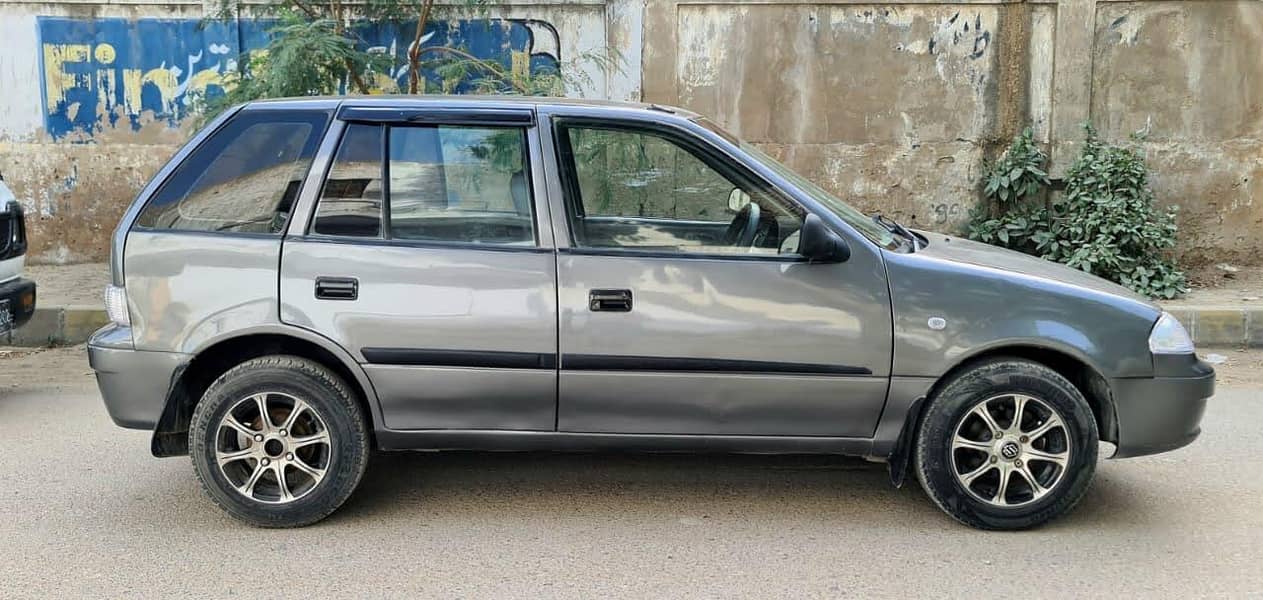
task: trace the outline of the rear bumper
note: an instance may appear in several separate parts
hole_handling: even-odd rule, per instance
[[[1118,426],[1118,445],[1113,458],[1141,456],[1173,450],[1192,443],[1201,433],[1200,424],[1209,399],[1215,392],[1215,373],[1208,365],[1199,362],[1188,376],[1118,379],[1111,381]]]
[[[0,284],[0,301],[8,300],[8,306],[13,318],[13,327],[17,328],[29,321],[35,310],[36,302],[36,292],[37,286],[33,280],[19,278]]]
[[[174,378],[188,361],[188,356],[183,353],[139,351],[132,348],[130,329],[111,324],[97,331],[89,340],[87,349],[90,366],[94,369],[99,389],[110,417],[118,425],[125,428],[154,430],[161,416]]]

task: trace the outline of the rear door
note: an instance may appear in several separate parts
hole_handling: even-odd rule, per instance
[[[531,167],[539,143],[531,109],[448,112],[434,109],[401,110],[343,109],[327,174],[308,224],[284,242],[281,275],[282,320],[324,334],[352,352],[362,363],[378,395],[385,425],[391,429],[483,429],[554,430],[556,381],[556,286],[551,235],[536,207],[542,175]]]

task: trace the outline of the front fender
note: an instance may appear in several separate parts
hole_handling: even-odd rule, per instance
[[[1147,345],[1148,334],[1161,311],[1144,302],[1083,286],[930,256],[889,253],[887,262],[894,316],[894,348],[892,375],[915,377],[939,377],[956,365],[998,348],[1024,346],[1053,350],[1072,356],[1109,378],[1144,377],[1153,375],[1152,358]]]

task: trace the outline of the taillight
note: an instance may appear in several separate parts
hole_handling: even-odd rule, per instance
[[[125,287],[119,286],[111,285],[106,285],[104,297],[106,312],[109,319],[115,323],[122,326],[130,326],[130,318],[127,303],[127,297]]]

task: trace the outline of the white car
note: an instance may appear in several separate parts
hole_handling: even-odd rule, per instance
[[[28,321],[34,312],[36,299],[36,285],[32,280],[22,278],[27,243],[25,229],[23,209],[0,175],[0,336]]]

